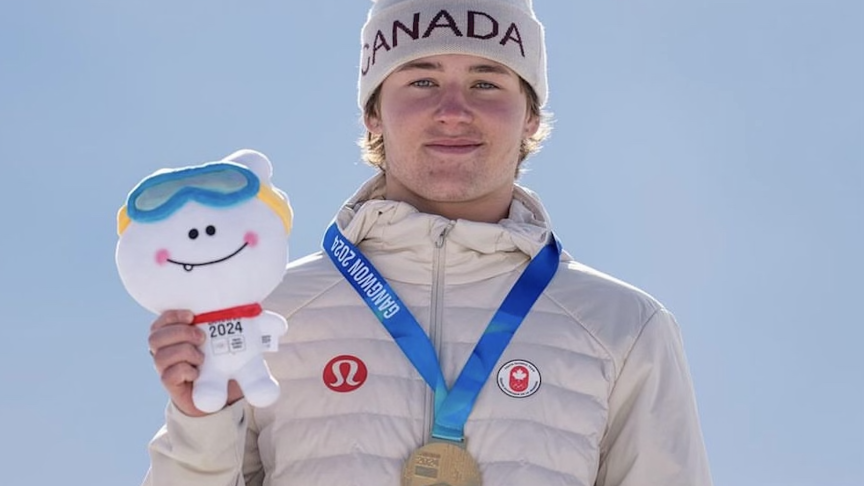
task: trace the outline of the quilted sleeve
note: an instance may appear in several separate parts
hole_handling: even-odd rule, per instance
[[[600,466],[596,486],[638,486],[653,485],[676,486],[711,486],[712,482],[697,411],[693,387],[678,325],[668,311],[660,309],[647,321],[628,354],[610,395],[608,424],[601,446]]]
[[[193,418],[185,415],[169,403],[166,412],[166,423],[157,433],[149,445],[151,464],[142,486],[204,485],[211,486],[261,486],[263,477],[261,462],[258,456],[256,432],[249,425],[251,410],[243,399],[218,412],[204,417]]]

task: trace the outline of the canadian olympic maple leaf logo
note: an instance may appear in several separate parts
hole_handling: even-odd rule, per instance
[[[498,384],[501,391],[510,396],[516,398],[523,398],[534,394],[540,388],[541,377],[537,367],[528,361],[520,360],[513,360],[505,364],[499,369],[498,376]]]

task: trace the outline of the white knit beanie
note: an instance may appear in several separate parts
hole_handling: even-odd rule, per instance
[[[372,94],[388,75],[404,63],[426,56],[449,54],[466,54],[479,56],[508,66],[532,86],[538,97],[541,107],[545,104],[548,96],[545,44],[543,27],[534,14],[531,0],[374,0],[361,34],[361,51],[358,90],[358,103],[362,111]]]

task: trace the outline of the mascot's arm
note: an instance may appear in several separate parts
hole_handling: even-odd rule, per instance
[[[277,351],[279,338],[287,332],[287,323],[284,317],[276,313],[269,311],[265,311],[258,317],[259,328],[262,338],[270,337],[270,346],[264,345],[264,351]]]
[[[252,408],[247,405],[244,399],[220,411],[204,417],[188,417],[170,404],[166,412],[166,424],[156,435],[149,445],[151,465],[142,486],[164,486],[181,484],[185,486],[261,486],[264,475],[257,445],[257,433],[253,420]]]

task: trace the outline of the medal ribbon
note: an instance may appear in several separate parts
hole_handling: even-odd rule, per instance
[[[482,388],[500,357],[527,314],[556,272],[561,250],[560,242],[553,235],[548,243],[532,260],[512,288],[491,320],[468,359],[451,390],[447,388],[434,346],[416,319],[378,271],[359,249],[343,236],[334,222],[326,232],[322,245],[325,252],[394,339],[407,357],[434,392],[435,419],[432,434],[435,438],[459,442],[463,440],[464,425]]]

